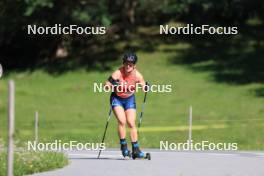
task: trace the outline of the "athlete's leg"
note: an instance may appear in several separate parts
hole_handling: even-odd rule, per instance
[[[140,150],[138,140],[137,130],[135,121],[136,119],[136,109],[132,108],[130,109],[128,109],[125,111],[126,115],[127,122],[130,129],[130,133],[132,145],[132,157],[135,158],[142,158],[144,157],[144,153]]]
[[[136,109],[130,108],[132,109],[127,109],[125,112],[127,122],[129,129],[130,127],[130,132],[131,142],[136,142],[138,139],[136,124]]]
[[[116,117],[118,121],[118,133],[120,138],[120,142],[122,154],[125,158],[126,157],[130,155],[130,153],[127,147],[127,142],[125,138],[126,136],[126,116],[124,110],[122,106],[117,106],[113,107],[113,110]]]
[[[119,106],[115,106],[114,108],[113,106],[113,111],[118,121],[118,132],[120,139],[125,139],[126,135],[126,115],[124,111],[123,107]]]

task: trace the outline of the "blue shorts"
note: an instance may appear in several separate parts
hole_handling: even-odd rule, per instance
[[[136,105],[135,96],[134,94],[127,98],[122,98],[118,96],[114,93],[112,93],[110,97],[110,103],[112,108],[117,107],[115,106],[120,106],[124,108],[124,110],[131,109],[136,109]]]

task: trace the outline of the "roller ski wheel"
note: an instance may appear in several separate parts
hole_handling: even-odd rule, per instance
[[[150,153],[146,153],[146,159],[151,160],[151,154]]]

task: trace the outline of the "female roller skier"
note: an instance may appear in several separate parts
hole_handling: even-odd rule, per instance
[[[132,144],[132,154],[133,158],[142,158],[146,155],[140,150],[138,140],[138,135],[136,125],[136,104],[134,92],[138,85],[142,86],[143,91],[147,91],[146,84],[143,77],[140,72],[136,68],[137,58],[136,54],[130,53],[126,53],[123,57],[123,65],[117,70],[113,72],[111,76],[107,80],[105,85],[108,87],[114,87],[113,91],[110,97],[110,104],[118,122],[118,133],[119,135],[122,154],[125,157],[130,157],[130,151],[128,150],[126,138],[126,123],[130,129],[130,136]]]

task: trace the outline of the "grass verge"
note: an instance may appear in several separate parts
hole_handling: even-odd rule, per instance
[[[68,164],[68,160],[66,156],[62,153],[52,152],[15,152],[14,159],[14,174],[15,176],[19,176],[31,174],[39,172],[47,171],[52,170],[57,168],[61,168],[66,165]],[[6,162],[7,154],[1,151],[0,156],[0,176],[5,176],[6,174],[6,167],[7,163]]]

